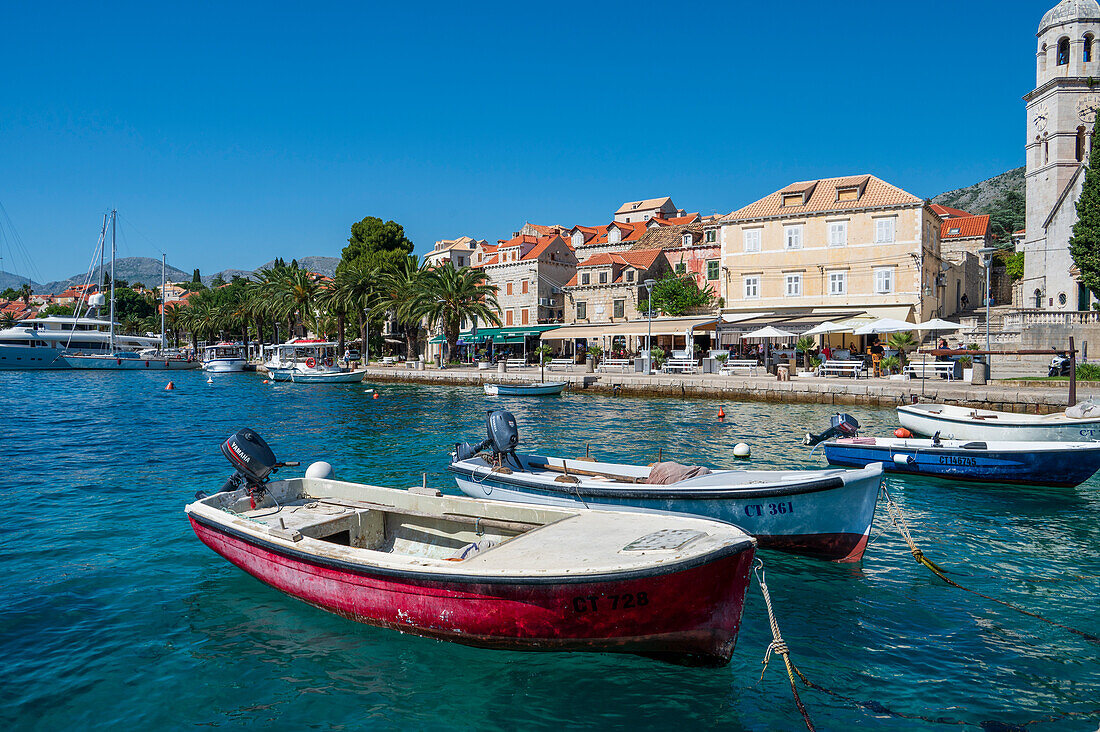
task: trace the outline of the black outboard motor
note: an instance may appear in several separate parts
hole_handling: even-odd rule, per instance
[[[846,413],[838,413],[830,418],[831,427],[818,435],[807,433],[804,438],[804,444],[809,445],[816,445],[833,437],[853,437],[857,435],[860,426],[858,421],[853,417]]]
[[[520,464],[515,454],[515,450],[519,443],[519,437],[515,418],[510,412],[499,410],[492,410],[487,412],[487,439],[475,445],[465,442],[455,444],[454,457],[455,462],[466,460],[473,457],[481,451],[492,446],[494,460],[502,464],[505,457],[511,456],[516,465]]]
[[[270,474],[285,466],[298,466],[298,462],[279,462],[265,440],[253,430],[245,428],[230,436],[221,446],[221,451],[236,469],[235,473],[229,477],[219,492],[233,491],[242,487],[242,483],[247,487],[253,508],[255,508],[255,499],[265,491]],[[195,497],[202,498],[206,495],[200,493]]]

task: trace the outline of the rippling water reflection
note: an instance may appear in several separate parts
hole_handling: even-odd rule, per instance
[[[0,717],[22,728],[142,727],[187,725],[484,729],[520,726],[703,725],[762,730],[800,727],[778,658],[759,684],[760,659],[770,637],[762,601],[753,587],[733,664],[722,670],[681,669],[630,656],[523,654],[472,649],[353,624],[287,598],[227,564],[195,540],[181,510],[196,490],[218,486],[229,471],[217,444],[240,425],[258,428],[282,459],[329,460],[342,478],[401,487],[420,482],[454,486],[442,468],[451,443],[481,435],[484,409],[503,405],[517,416],[524,442],[550,454],[582,455],[588,446],[601,458],[649,462],[658,457],[729,466],[736,441],[752,444],[755,467],[807,467],[824,463],[798,443],[803,432],[822,428],[831,410],[825,406],[725,403],[726,421],[716,421],[717,403],[697,400],[615,398],[578,393],[543,400],[491,399],[477,390],[383,385],[379,401],[362,387],[265,385],[254,375],[178,374],[176,391],[165,392],[163,374],[0,373],[0,434],[7,463],[0,477],[7,513],[0,527],[0,565],[4,572],[0,620],[5,682]],[[802,671],[839,693],[910,715],[1021,722],[1100,707],[1099,649],[1081,639],[944,585],[914,562],[880,510],[872,543],[861,566],[837,565],[766,553],[767,576],[783,632]],[[961,582],[1091,632],[1100,632],[1096,609],[1100,577],[1097,480],[1073,490],[890,479],[890,489],[909,517],[917,540]],[[871,724],[888,730],[942,725],[880,715],[815,691],[803,696],[821,730]],[[869,433],[882,433],[896,424],[891,410],[852,409]],[[1100,714],[1038,725],[1039,729],[1096,729]]]

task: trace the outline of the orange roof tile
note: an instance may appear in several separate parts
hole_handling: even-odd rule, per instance
[[[983,237],[988,233],[990,216],[985,214],[976,216],[956,217],[946,219],[943,223],[941,229],[941,239],[955,239],[960,238]]]
[[[661,207],[666,202],[670,201],[670,197],[666,196],[660,198],[640,200],[641,201],[630,201],[623,203],[615,213],[620,214],[629,213],[636,210],[644,210]]]
[[[723,217],[722,222],[802,215],[809,213],[822,213],[834,211],[847,211],[922,204],[923,200],[873,176],[867,175],[841,177],[794,183]],[[855,201],[838,201],[838,188],[857,186],[865,178],[866,184],[862,194]],[[783,206],[783,194],[806,193],[808,198],[804,204]]]
[[[971,216],[974,214],[955,208],[947,207],[937,204],[931,204],[931,207],[935,213],[943,218],[954,217],[964,217]]]

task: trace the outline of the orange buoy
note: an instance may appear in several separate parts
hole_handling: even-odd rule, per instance
[[[912,437],[912,433],[907,429],[903,427],[898,427],[894,432],[895,437],[903,439]]]
[[[261,382],[264,384],[270,383],[269,382],[269,380],[267,379],[265,379]]]
[[[165,390],[174,390],[174,382],[171,381],[166,385]]]
[[[720,406],[718,413],[718,419],[722,421],[725,417],[724,409]]]
[[[378,399],[380,398],[380,394],[376,392],[375,392],[373,396],[373,399]]]

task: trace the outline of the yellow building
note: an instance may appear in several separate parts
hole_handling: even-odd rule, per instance
[[[723,299],[722,313],[726,320],[736,320],[750,313],[777,314],[812,313],[867,315],[915,322],[953,314],[954,308],[945,313],[946,276],[952,265],[940,259],[940,218],[926,201],[870,175],[795,182],[710,224],[707,229],[718,229],[722,264],[719,292]]]

